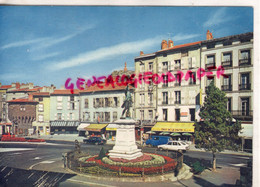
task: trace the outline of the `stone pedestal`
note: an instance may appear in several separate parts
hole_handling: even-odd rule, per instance
[[[135,121],[132,119],[120,119],[114,122],[114,123],[118,125],[117,131],[116,134],[116,140],[115,145],[112,150],[110,150],[108,155],[109,155],[110,158],[121,158],[131,160],[139,157],[143,155],[143,154],[139,148],[138,150],[135,140]]]

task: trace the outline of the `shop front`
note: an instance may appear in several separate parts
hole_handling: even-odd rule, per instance
[[[109,124],[106,128],[106,139],[109,140],[115,141],[116,137],[116,133],[118,126],[118,124]]]
[[[99,136],[105,138],[106,131],[105,131],[108,124],[91,124],[84,129],[87,131],[86,134],[88,136]]]
[[[51,133],[52,134],[76,134],[78,133],[77,128],[79,126],[80,122],[78,121],[50,121]]]
[[[156,135],[162,135],[171,136],[173,140],[181,140],[186,141],[190,143],[194,143],[194,131],[195,127],[194,126],[194,122],[157,122],[151,130],[151,132],[155,132]]]
[[[84,129],[90,125],[90,123],[81,123],[77,128],[79,136],[86,136],[86,129]]]
[[[253,131],[253,124],[251,123],[242,123],[241,126],[242,128],[238,135],[239,135],[240,138],[241,136],[242,143],[241,147],[242,151],[245,151],[252,152],[252,147]]]

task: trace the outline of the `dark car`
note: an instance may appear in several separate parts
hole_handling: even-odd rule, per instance
[[[94,144],[99,145],[107,143],[106,142],[106,140],[100,137],[91,137],[87,139],[84,139],[83,142],[89,144]]]

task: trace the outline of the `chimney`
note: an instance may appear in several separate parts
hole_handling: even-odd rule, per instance
[[[18,81],[16,84],[15,82],[16,89],[19,89],[20,87],[20,83]]]
[[[213,37],[212,33],[208,30],[207,29],[206,39],[209,40],[213,39]]]
[[[167,41],[166,40],[162,40],[161,47],[162,50],[167,49]]]
[[[170,39],[169,38],[168,44],[168,48],[170,48],[174,46],[173,41]]]
[[[125,72],[127,71],[127,66],[126,68],[127,64],[125,61],[124,73]]]
[[[29,101],[33,101],[33,95],[31,94],[29,94],[28,99]]]
[[[142,51],[140,51],[140,56],[144,55],[144,52]]]
[[[33,83],[29,83],[29,89],[33,89],[34,86]]]

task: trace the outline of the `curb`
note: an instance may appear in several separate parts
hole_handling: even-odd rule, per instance
[[[238,152],[221,152],[217,154],[228,154],[233,155],[248,156],[253,156],[253,154],[252,153],[248,153],[240,152],[242,153]],[[206,152],[208,151],[200,150],[190,150],[192,149],[188,150],[188,151],[199,152]]]

